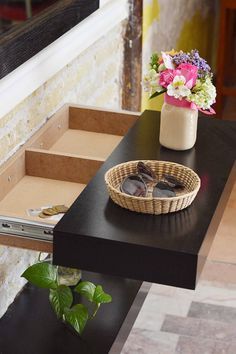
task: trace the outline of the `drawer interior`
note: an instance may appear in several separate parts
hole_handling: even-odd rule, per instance
[[[68,129],[52,146],[49,151],[56,151],[64,153],[69,153],[94,159],[105,160],[119,143],[123,137],[117,135],[102,133],[73,129]]]
[[[0,215],[4,215],[26,219],[40,222],[41,221],[54,224],[55,221],[48,219],[43,219],[37,216],[29,216],[27,210],[31,208],[36,208],[44,206],[63,204],[69,207],[86,186],[85,184],[63,181],[39,177],[34,177],[25,175],[16,185],[0,202]]]
[[[105,160],[119,143],[124,135],[137,119],[138,115],[132,113],[103,111],[91,108],[67,105],[59,111],[0,169],[0,182],[2,187],[0,191],[0,217],[6,217],[20,218],[28,222],[34,222],[55,225],[57,221],[30,215],[28,210],[53,205],[63,204],[69,207],[80,194]],[[14,246],[47,251],[52,250],[52,245],[46,244],[45,240],[36,240],[19,235],[5,234],[1,230],[0,235],[0,243]]]

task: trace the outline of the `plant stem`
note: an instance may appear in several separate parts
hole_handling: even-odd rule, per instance
[[[56,267],[56,282],[59,287],[58,276],[58,272],[59,266],[53,266]]]
[[[42,252],[39,252],[38,258],[38,262],[41,262],[41,256]]]
[[[93,319],[96,315],[99,309],[100,305],[100,303],[96,304],[96,306],[94,312],[91,316],[90,319]]]

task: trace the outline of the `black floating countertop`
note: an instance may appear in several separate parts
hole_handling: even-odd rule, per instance
[[[213,239],[207,232],[225,186],[234,164],[236,156],[236,122],[222,121],[215,118],[199,117],[197,142],[193,148],[187,151],[173,151],[160,146],[159,141],[159,135],[160,113],[152,111],[145,111],[140,118],[125,136],[66,214],[56,226],[54,230],[54,246],[53,255],[55,264],[68,266],[141,280],[194,289],[200,268],[200,258],[204,260],[208,252]],[[104,174],[111,166],[130,160],[141,160],[143,159],[165,160],[183,164],[193,169],[201,177],[201,188],[196,198],[190,207],[179,212],[163,215],[153,215],[141,214],[129,211],[118,206],[109,199],[104,180]],[[206,246],[202,252],[203,242]]]
[[[102,284],[104,290],[112,295],[113,300],[110,304],[102,305],[96,316],[93,320],[89,321],[81,337],[70,328],[57,319],[50,306],[48,298],[48,290],[43,289],[39,289],[27,284],[21,293],[10,307],[6,313],[0,320],[0,354],[70,354],[74,353],[85,354],[107,354],[113,347],[121,349],[126,337],[119,338],[119,332],[125,320],[125,335],[128,335],[145,295],[139,300],[139,304],[133,304],[142,284],[142,282],[93,273],[82,272],[83,279],[92,281],[96,284]],[[127,324],[126,317],[129,313],[129,320]],[[80,297],[77,302],[81,302]],[[130,317],[130,310],[132,313]]]

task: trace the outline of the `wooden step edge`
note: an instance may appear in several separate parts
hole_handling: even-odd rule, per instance
[[[68,154],[57,152],[38,149],[27,149],[25,153],[25,163],[26,175],[33,176],[78,183],[84,184],[88,184],[88,183],[96,173],[103,163],[105,161],[101,159],[93,159],[72,154]]]
[[[55,142],[68,128],[68,124],[69,110],[68,105],[65,105],[42,127],[10,158],[0,167],[0,183],[1,187],[0,192],[0,200],[2,200],[20,180],[24,177],[25,173],[25,150],[30,147],[41,147],[48,148],[55,143]]]
[[[69,108],[76,109],[82,109],[90,111],[95,111],[99,112],[99,115],[101,112],[110,113],[115,113],[134,116],[139,117],[141,116],[142,112],[138,111],[134,111],[122,109],[104,108],[105,107],[91,106],[85,105],[73,103],[74,102],[70,102],[66,104]]]
[[[69,107],[69,128],[72,129],[84,130],[89,131],[101,133],[111,134],[120,136],[124,136],[137,120],[141,114],[139,113],[124,111],[118,111],[102,110],[98,108],[92,107],[90,108],[81,106],[71,105]]]
[[[68,105],[65,105],[55,113],[38,131],[34,136],[30,139],[29,144],[26,145],[25,148],[32,148],[49,149],[65,132],[65,131],[69,129],[69,109]]]
[[[24,177],[25,173],[25,152],[21,151],[17,156],[13,156],[11,159],[10,163],[4,164],[0,170],[0,201],[11,191],[13,187],[15,187],[18,182]]]
[[[12,247],[37,251],[48,253],[53,253],[53,242],[51,241],[41,240],[33,238],[26,236],[13,235],[5,234],[0,233],[0,244],[3,245]]]

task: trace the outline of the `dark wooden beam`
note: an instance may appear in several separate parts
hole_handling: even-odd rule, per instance
[[[122,102],[122,108],[127,110],[136,111],[141,111],[141,94],[142,52],[142,6],[143,0],[129,0],[129,15],[125,33],[124,38],[124,56],[123,79]]]
[[[0,79],[8,74],[57,39],[92,13],[99,7],[99,0],[61,0],[51,6],[32,18],[14,27],[4,34],[0,35]]]

